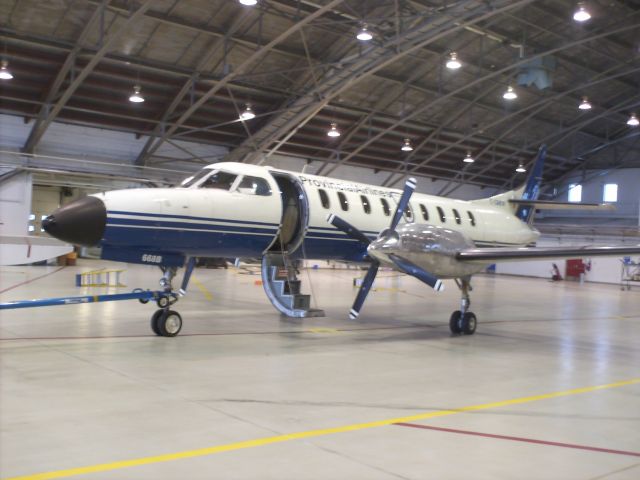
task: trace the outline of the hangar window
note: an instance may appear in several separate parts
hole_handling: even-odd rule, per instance
[[[389,205],[386,199],[382,198],[380,199],[384,214],[386,215],[384,216],[389,216],[390,214],[390,210]]]
[[[476,226],[476,221],[474,216],[472,212],[468,211],[467,212],[468,216],[471,224],[471,226]]]
[[[461,224],[461,217],[457,209],[452,209],[456,223],[459,224]]]
[[[198,172],[182,181],[180,185],[181,187],[186,188],[196,184],[203,178],[211,173],[213,171],[210,169],[203,169]]]
[[[241,181],[237,188],[238,192],[247,194],[263,196],[267,196],[271,195],[271,190],[267,181],[263,179],[258,177],[244,176]]]
[[[446,219],[444,211],[440,206],[436,207],[441,221],[443,223],[447,222],[446,221]]]
[[[618,198],[618,185],[613,183],[604,185],[603,196],[603,201],[606,202],[613,202],[611,203],[617,202]]]
[[[369,201],[367,197],[363,195],[360,196],[364,211],[366,214],[370,214],[371,212],[371,207]]]
[[[328,195],[324,189],[319,189],[318,191],[323,208],[328,209],[330,208],[330,200]]]
[[[571,184],[569,185],[568,196],[568,201],[571,202],[581,202],[582,192],[582,185],[578,184]]]
[[[229,190],[237,177],[237,175],[223,171],[219,171],[209,177],[202,183],[201,188],[213,188],[218,189]]]
[[[342,192],[337,192],[340,204],[343,211],[348,211],[348,201],[345,194]]]
[[[425,220],[423,221],[427,221],[429,220],[429,216],[427,208],[423,204],[419,204],[423,219]]]

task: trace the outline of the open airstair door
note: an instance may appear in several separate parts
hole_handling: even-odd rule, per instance
[[[307,317],[324,316],[324,311],[310,308],[310,295],[301,293],[301,283],[297,276],[296,266],[290,257],[301,248],[308,223],[309,215],[308,201],[303,187],[295,177],[284,172],[270,171],[277,183],[280,191],[282,204],[282,216],[277,237],[262,258],[262,273],[263,287],[267,296],[275,308],[288,317],[301,318]],[[295,257],[300,258],[300,254]]]
[[[282,209],[282,214],[279,231],[277,237],[269,249],[269,253],[279,253],[289,255],[293,254],[301,245],[304,239],[304,235],[308,224],[309,210],[306,194],[302,186],[294,176],[282,172],[272,171],[271,173],[277,183],[281,193]]]

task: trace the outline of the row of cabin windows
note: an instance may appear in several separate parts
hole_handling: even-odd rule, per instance
[[[326,209],[330,209],[330,200],[326,191],[322,189],[318,190],[322,206]],[[340,206],[343,211],[348,211],[349,207],[348,201],[346,195],[342,192],[337,192]],[[360,199],[365,213],[370,215],[371,211],[371,204],[365,195],[360,195]],[[391,209],[388,201],[384,198],[380,198],[381,205],[385,216],[391,216]],[[424,221],[429,221],[429,213],[425,205],[420,203],[419,206]],[[404,214],[409,223],[413,221],[413,212],[408,204]],[[436,206],[441,223],[446,223],[446,216],[442,207]],[[462,217],[457,209],[452,209],[456,224],[460,225],[462,222]],[[476,221],[472,211],[466,211],[471,226],[476,226]]]

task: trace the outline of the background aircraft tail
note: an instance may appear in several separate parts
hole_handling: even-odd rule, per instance
[[[539,149],[535,160],[531,168],[525,183],[518,188],[486,199],[480,200],[478,202],[488,203],[493,206],[502,206],[526,223],[531,223],[535,209],[535,202],[538,198],[543,177],[542,176],[546,154],[546,145],[542,144]],[[531,202],[530,204],[525,202]]]

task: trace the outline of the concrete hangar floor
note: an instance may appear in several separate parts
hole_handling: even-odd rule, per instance
[[[150,332],[149,319],[155,307],[132,301],[2,311],[0,322],[0,474],[1,478],[164,479],[640,479],[640,292],[606,285],[561,283],[526,278],[480,276],[474,279],[473,308],[480,321],[476,335],[452,337],[447,320],[458,303],[458,288],[447,280],[445,293],[437,295],[412,278],[383,273],[357,322],[346,319],[355,291],[351,285],[356,271],[304,271],[301,278],[327,316],[302,320],[282,319],[271,307],[254,277],[232,270],[197,269],[188,295],[176,305],[186,322],[178,338],[157,337]],[[83,262],[76,267],[7,267],[0,272],[0,301],[82,294],[74,284],[75,273],[110,265],[106,262]],[[154,288],[159,277],[157,269],[127,266],[124,292],[136,287]],[[83,292],[104,293],[94,287]]]

